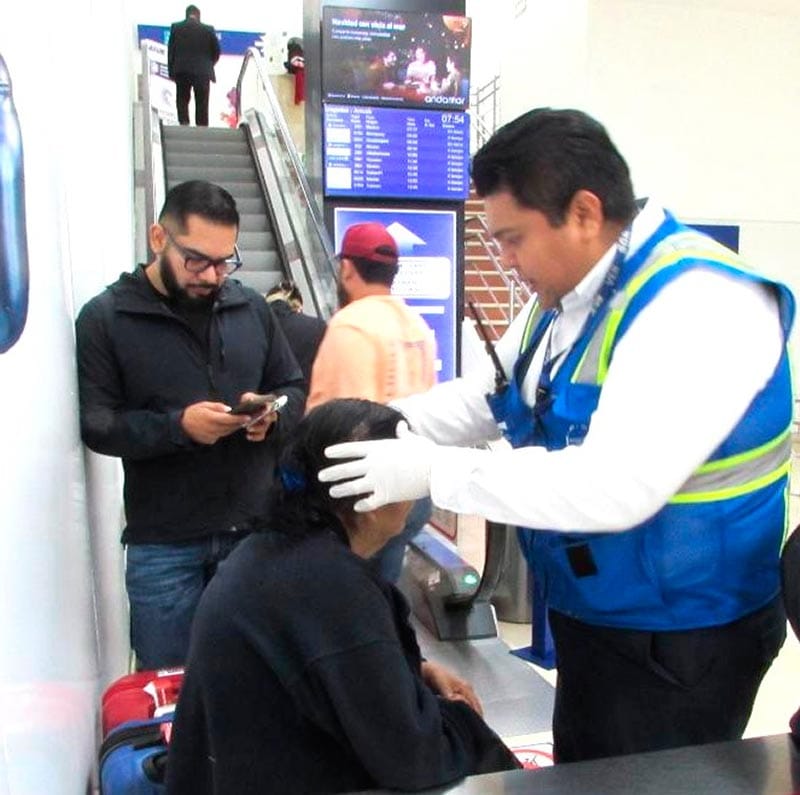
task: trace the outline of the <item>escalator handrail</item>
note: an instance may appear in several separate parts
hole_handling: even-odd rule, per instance
[[[271,82],[264,73],[261,64],[261,56],[257,48],[251,46],[245,54],[242,66],[237,81],[237,112],[239,119],[243,117],[244,110],[241,104],[241,89],[245,73],[251,64],[256,70],[260,82],[264,89],[272,116],[277,126],[304,195],[304,201],[313,215],[313,219],[321,232],[325,232],[323,238],[327,235],[318,206],[314,199],[306,177],[304,168],[290,132],[286,124],[284,116]]]
[[[302,234],[298,232],[296,211],[299,206],[304,222],[310,214],[296,195],[281,184],[281,167],[283,160],[281,153],[272,150],[280,147],[280,142],[275,139],[264,116],[260,111],[249,109],[240,124],[247,134],[259,178],[272,221],[276,241],[286,275],[295,282],[304,298],[305,309],[327,320],[335,309],[333,297],[333,278],[331,274],[320,274],[313,266],[319,259],[315,250],[310,231],[304,229]],[[323,283],[326,276],[328,284]]]
[[[472,602],[489,602],[494,594],[502,576],[505,562],[505,555],[508,542],[508,534],[514,530],[506,525],[486,520],[486,547],[484,565],[479,584],[472,598]]]
[[[329,277],[335,281],[337,272],[335,255],[328,231],[324,224],[322,214],[309,185],[304,168],[289,130],[286,124],[283,113],[270,81],[264,73],[261,64],[261,55],[256,47],[251,47],[246,51],[237,81],[237,113],[240,120],[244,118],[245,110],[242,105],[242,88],[247,70],[254,67],[268,104],[269,110],[285,152],[289,158],[294,177],[302,195],[303,204],[308,213],[313,227],[325,257]]]

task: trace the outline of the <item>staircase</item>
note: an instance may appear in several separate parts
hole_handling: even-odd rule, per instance
[[[276,245],[271,218],[251,152],[245,128],[232,129],[179,126],[162,126],[162,138],[167,189],[187,180],[202,179],[220,185],[232,194],[240,214],[238,246],[244,266],[234,274],[236,279],[263,294],[284,276],[284,268]]]
[[[469,302],[473,304],[490,341],[494,342],[499,338],[530,296],[530,291],[514,271],[505,271],[495,243],[491,239],[485,221],[483,202],[472,190],[465,204],[465,232],[464,236],[465,254],[464,282],[465,286],[465,297],[464,316],[471,319],[473,315],[469,308]]]

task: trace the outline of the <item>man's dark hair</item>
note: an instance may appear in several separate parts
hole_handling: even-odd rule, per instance
[[[197,215],[209,221],[226,226],[239,226],[239,214],[234,200],[230,193],[218,185],[200,180],[193,180],[176,185],[168,192],[159,217],[160,224],[167,218],[174,220],[180,231],[186,231],[186,220],[188,215]]]
[[[187,20],[190,16],[194,16],[199,19],[201,15],[200,9],[195,5],[191,4],[186,7],[185,13],[185,17]]]
[[[471,171],[477,194],[482,197],[507,189],[520,205],[543,212],[552,226],[562,225],[571,199],[578,190],[588,190],[601,200],[605,219],[626,223],[635,215],[634,196],[628,166],[601,124],[581,111],[540,108],[528,112],[500,128],[474,156]]]
[[[364,282],[371,284],[380,284],[389,287],[391,287],[398,271],[398,266],[377,262],[362,258],[356,257],[345,257],[352,262],[357,272]]]
[[[318,471],[334,463],[323,453],[328,446],[342,442],[394,438],[397,424],[404,417],[398,411],[387,406],[363,399],[333,399],[316,407],[296,426],[279,458],[277,486],[268,527],[297,538],[333,530],[347,543],[347,535],[337,516],[354,510],[353,505],[358,498],[332,498],[329,493],[330,484],[318,481]]]

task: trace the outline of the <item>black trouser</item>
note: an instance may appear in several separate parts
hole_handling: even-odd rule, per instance
[[[550,619],[557,655],[558,673],[553,724],[555,758],[559,763],[742,738],[760,682],[782,645],[786,634],[786,619],[780,597],[761,610],[728,625],[680,632],[631,631],[592,626],[550,610]]]
[[[181,125],[189,125],[188,105],[192,91],[194,92],[195,114],[195,122],[197,126],[208,126],[209,121],[208,116],[209,90],[210,80],[206,77],[202,77],[186,74],[175,75],[176,93],[176,101],[178,120]]]

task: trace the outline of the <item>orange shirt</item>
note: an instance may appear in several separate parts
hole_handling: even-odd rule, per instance
[[[314,361],[307,404],[307,410],[331,399],[349,397],[364,398],[385,404],[394,399],[425,391],[435,384],[436,347],[433,333],[418,313],[409,308],[401,298],[389,295],[374,295],[356,300],[339,310],[330,321]]]

